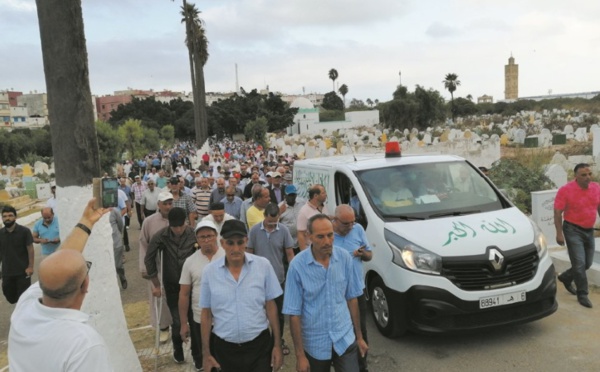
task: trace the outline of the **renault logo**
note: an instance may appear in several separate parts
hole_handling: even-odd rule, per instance
[[[489,254],[489,260],[493,267],[496,272],[500,271],[501,270],[503,266],[504,256],[496,249],[490,249]]]

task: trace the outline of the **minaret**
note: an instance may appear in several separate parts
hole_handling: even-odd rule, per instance
[[[518,97],[518,65],[514,63],[514,59],[511,53],[508,63],[505,67],[505,100],[516,100]]]

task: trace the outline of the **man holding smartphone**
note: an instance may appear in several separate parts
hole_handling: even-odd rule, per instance
[[[364,286],[362,262],[372,260],[372,250],[367,240],[366,234],[362,226],[356,223],[354,209],[349,205],[344,204],[338,206],[335,211],[335,217],[333,221],[334,237],[334,245],[338,247],[343,248],[349,252],[353,258],[353,265],[361,283],[363,283],[363,294],[357,298],[360,315],[360,321],[361,331],[364,339],[368,344],[366,321],[367,306]],[[363,357],[359,357],[359,362],[360,372],[367,372],[367,354]]]

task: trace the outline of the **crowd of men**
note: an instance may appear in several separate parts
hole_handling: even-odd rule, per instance
[[[184,363],[183,343],[191,341],[191,353],[196,370],[247,371],[279,370],[290,350],[283,337],[285,315],[289,316],[291,333],[299,371],[329,371],[331,364],[338,371],[366,371],[367,342],[362,261],[371,260],[371,250],[362,227],[356,223],[353,208],[343,204],[330,213],[325,206],[327,197],[325,185],[313,185],[308,191],[308,200],[298,197],[298,187],[293,184],[293,158],[246,143],[224,142],[211,148],[194,168],[187,153],[194,150],[190,145],[149,155],[141,160],[129,161],[118,167],[120,207],[100,213],[110,213],[116,270],[123,289],[128,288],[121,260],[130,245],[127,231],[134,213],[139,226],[139,271],[148,281],[148,300],[152,326],[160,328],[160,341],[167,342],[170,335],[175,363]],[[43,244],[44,256],[52,257],[57,247],[63,250],[59,237],[52,238],[45,230],[54,230],[52,205],[42,211],[43,217],[34,229],[34,234],[18,231],[23,237],[18,243],[28,248],[19,251],[21,266],[13,268],[27,274],[29,283],[3,276],[3,285],[16,290],[3,292],[14,304],[31,284],[33,242]],[[5,229],[15,229],[16,210],[6,214],[2,211]],[[87,219],[81,230],[88,233],[97,219]],[[40,274],[39,290],[49,298]],[[10,353],[9,358],[19,358],[19,352]],[[15,360],[15,367],[25,365]],[[8,341],[18,344],[11,336]]]

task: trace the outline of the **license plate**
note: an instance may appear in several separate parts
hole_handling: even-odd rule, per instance
[[[514,304],[512,303],[524,302],[526,299],[526,291],[518,291],[520,292],[515,292],[496,296],[492,296],[488,297],[480,298],[480,309],[490,308],[493,307]]]

